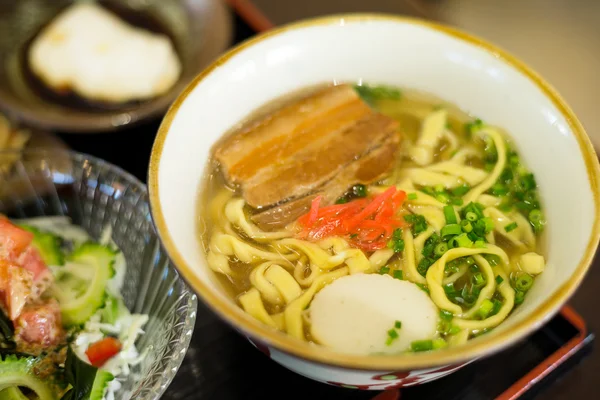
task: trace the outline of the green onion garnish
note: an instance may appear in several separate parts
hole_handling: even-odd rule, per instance
[[[417,193],[411,193],[407,195],[408,200],[416,200],[418,198]]]
[[[504,228],[507,233],[512,231],[518,227],[518,224],[516,222],[512,222],[504,227]]]
[[[450,196],[446,193],[437,193],[435,197],[439,202],[446,204],[448,204],[450,200]]]
[[[443,209],[444,214],[445,218],[447,224],[457,224],[457,219],[455,211],[453,206],[444,206]]]
[[[460,332],[462,330],[458,326],[452,325],[449,331],[449,334],[454,335]]]
[[[457,235],[461,233],[462,231],[461,227],[457,224],[448,224],[441,229],[441,236],[444,237],[448,236]]]
[[[495,280],[497,284],[498,285],[499,285],[505,280],[499,275],[497,276],[496,276]]]
[[[401,321],[395,321],[394,327],[397,329],[401,329],[402,324]]]
[[[433,340],[432,345],[433,349],[440,349],[445,347],[448,345],[446,341],[445,340],[441,338],[438,338]]]
[[[416,352],[429,351],[433,349],[433,341],[431,340],[416,340],[418,341],[413,341],[411,344],[411,351]]]
[[[445,243],[443,242],[436,245],[434,252],[434,253],[436,256],[440,256],[447,252],[448,250],[448,245]]]
[[[415,236],[427,230],[427,223],[424,217],[424,216],[417,214],[408,214],[404,216],[404,220],[409,223],[412,224],[412,231],[414,236]]]
[[[473,247],[478,248],[485,248],[486,246],[486,245],[485,241],[481,240],[476,240],[474,243]]]
[[[525,292],[529,290],[533,284],[533,277],[527,274],[523,273],[522,272],[517,278],[515,282],[515,288],[520,291]]]
[[[402,229],[398,228],[394,230],[391,240],[387,243],[387,247],[394,250],[395,253],[399,253],[403,251],[404,251],[405,246],[405,242],[402,238]]]
[[[515,295],[515,299],[514,301],[515,305],[518,305],[524,302],[525,293],[521,291],[516,291]]]
[[[390,270],[391,269],[387,266],[382,267],[379,271],[379,274],[383,275],[384,274],[388,274]]]
[[[446,310],[441,309],[439,313],[440,318],[443,320],[447,321],[451,321],[453,318],[453,313],[450,312]]]
[[[465,185],[460,186],[453,189],[452,191],[452,195],[459,197],[464,195],[470,190],[470,186],[465,184]]]
[[[403,280],[403,271],[401,270],[394,270],[393,273],[393,278],[401,280]]]
[[[365,185],[361,184],[357,184],[351,187],[353,188],[351,189],[352,193],[354,196],[362,198],[367,196],[368,192],[367,188]]]
[[[458,247],[469,248],[473,246],[473,243],[469,238],[466,233],[463,233],[459,235],[452,238],[449,243],[451,247],[456,248]]]
[[[471,222],[466,219],[464,220],[462,220],[460,224],[462,230],[467,233],[471,232],[473,229]]]
[[[472,222],[476,221],[478,218],[477,214],[469,211],[465,215],[466,220]]]
[[[473,285],[476,286],[483,286],[485,283],[485,279],[481,273],[479,272],[473,275],[472,276]]]
[[[492,232],[494,228],[494,223],[492,219],[487,217],[485,218],[482,219],[482,220],[485,226],[485,232],[486,234]]]
[[[494,299],[493,302],[494,306],[490,314],[490,316],[495,315],[499,312],[503,304],[502,302],[496,299]]]
[[[481,305],[478,311],[479,316],[483,319],[484,319],[491,313],[494,308],[494,303],[488,299],[485,299]]]
[[[395,329],[391,329],[387,331],[389,337],[394,339],[399,337],[398,333]]]

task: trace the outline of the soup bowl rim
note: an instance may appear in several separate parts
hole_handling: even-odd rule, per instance
[[[225,321],[238,330],[286,354],[315,363],[358,370],[379,371],[389,370],[404,371],[463,363],[504,349],[535,330],[557,313],[560,308],[575,291],[583,279],[591,263],[600,239],[600,190],[598,184],[600,176],[600,165],[595,151],[581,123],[559,93],[536,72],[516,57],[495,45],[464,31],[438,23],[409,17],[372,13],[351,13],[312,18],[281,26],[258,35],[230,49],[197,76],[176,99],[169,109],[160,126],[152,149],[148,178],[151,210],[158,233],[167,252],[184,278],[205,303]],[[542,304],[532,311],[529,316],[516,323],[511,330],[505,330],[493,335],[484,335],[461,346],[418,354],[384,355],[350,355],[301,341],[266,326],[246,315],[232,302],[224,299],[216,293],[194,273],[194,268],[184,260],[169,232],[160,201],[158,187],[158,175],[163,147],[173,120],[183,102],[205,77],[236,54],[269,38],[299,29],[337,24],[342,20],[346,23],[381,22],[417,25],[446,35],[492,54],[501,62],[511,66],[534,83],[563,115],[575,136],[582,154],[594,202],[594,223],[582,258],[569,279]]]

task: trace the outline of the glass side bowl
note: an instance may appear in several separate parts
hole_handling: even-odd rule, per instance
[[[30,150],[22,152],[0,152],[0,212],[12,218],[27,218],[41,216],[68,216],[76,224],[82,227],[97,240],[105,227],[110,226],[112,230],[112,238],[124,253],[127,261],[127,270],[122,291],[126,303],[131,312],[149,314],[149,320],[144,329],[146,333],[138,339],[137,346],[140,352],[146,351],[147,355],[142,363],[134,368],[116,395],[116,400],[129,399],[143,400],[160,398],[179,369],[191,340],[197,309],[197,299],[170,262],[160,243],[151,219],[146,186],[137,179],[120,168],[94,157],[69,151]]]

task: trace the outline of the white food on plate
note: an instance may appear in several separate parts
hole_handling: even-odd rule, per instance
[[[55,90],[69,89],[83,97],[99,101],[120,102],[150,98],[164,93],[174,85],[181,72],[181,65],[170,39],[165,35],[153,33],[127,24],[117,16],[97,5],[87,2],[80,2],[71,6],[53,20],[33,42],[28,55],[31,69],[42,81]]]
[[[438,309],[426,293],[413,283],[377,274],[356,274],[340,278],[327,286],[316,295],[309,309],[311,325],[311,334],[315,340],[338,351],[355,354],[392,353],[408,350],[412,341],[431,339],[435,336],[438,322]],[[387,345],[388,331],[394,327],[395,321],[401,321],[401,328],[397,330],[399,337]]]

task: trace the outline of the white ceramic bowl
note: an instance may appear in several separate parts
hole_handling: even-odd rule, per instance
[[[557,93],[533,71],[511,55],[481,40],[454,29],[423,21],[380,15],[346,15],[315,19],[278,28],[244,43],[227,53],[196,78],[172,106],[162,124],[153,149],[149,177],[152,212],[160,235],[168,252],[183,275],[202,299],[225,320],[269,353],[274,360],[303,375],[326,382],[376,389],[420,383],[446,374],[465,363],[509,346],[533,331],[554,315],[577,288],[590,264],[599,240],[598,159],[580,123]],[[262,325],[247,315],[216,285],[207,265],[196,235],[197,200],[210,149],[217,139],[258,107],[282,95],[313,84],[343,81],[392,84],[430,92],[493,124],[507,129],[527,163],[536,174],[548,219],[547,242],[547,269],[537,280],[525,302],[497,329],[462,346],[429,353],[392,356],[355,356],[336,353],[328,349],[304,343]]]

